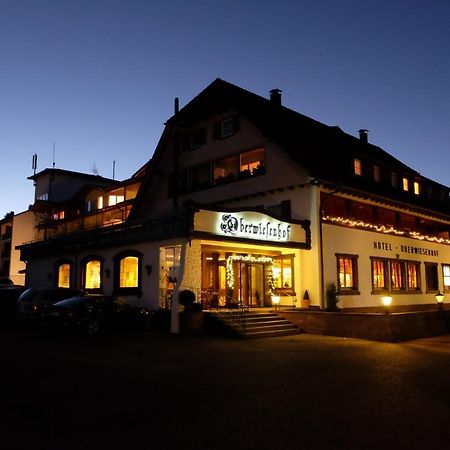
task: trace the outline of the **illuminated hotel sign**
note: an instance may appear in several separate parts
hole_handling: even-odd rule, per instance
[[[195,214],[194,226],[196,231],[211,233],[217,235],[227,237],[281,243],[306,243],[306,232],[304,228],[298,224],[281,221],[262,213],[252,211],[232,212],[221,212],[202,210]]]
[[[404,253],[419,255],[432,256],[439,257],[439,250],[431,249],[419,246],[409,245],[398,245],[387,242],[377,241],[373,241],[373,246],[375,250],[394,251]]]

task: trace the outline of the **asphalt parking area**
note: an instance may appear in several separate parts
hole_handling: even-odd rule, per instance
[[[159,331],[118,333],[89,337],[38,330],[1,329],[0,333],[1,381],[1,400],[0,405],[3,448],[8,450],[25,449],[157,449],[179,448],[230,449],[343,449],[416,448],[441,449],[450,448],[450,435],[447,424],[450,413],[450,389],[444,381],[450,377],[449,336],[411,341],[399,344],[310,335],[254,340],[175,336]]]

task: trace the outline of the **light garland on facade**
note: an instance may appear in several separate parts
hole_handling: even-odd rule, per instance
[[[418,232],[412,231],[404,231],[398,230],[392,227],[393,226],[388,227],[384,225],[375,225],[367,222],[348,219],[340,217],[324,216],[322,221],[330,222],[350,227],[359,228],[369,229],[378,232],[403,236],[408,237],[419,240],[424,240],[435,243],[444,244],[450,245],[450,239],[434,237],[434,236],[423,235]]]
[[[230,288],[234,288],[234,274],[233,263],[235,262],[254,263],[258,263],[269,264],[269,274],[268,274],[270,281],[272,278],[272,269],[273,259],[270,257],[261,256],[261,257],[246,256],[240,255],[232,255],[227,258],[226,263],[226,270],[227,286]]]

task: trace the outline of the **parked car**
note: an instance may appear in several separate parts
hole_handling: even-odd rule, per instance
[[[11,284],[0,287],[0,321],[10,321],[14,319],[16,310],[17,303],[19,296],[27,289],[23,286]]]
[[[20,320],[36,320],[40,318],[47,307],[62,300],[77,296],[87,295],[87,293],[83,290],[71,288],[29,288],[22,293],[18,299],[17,306],[17,318]]]
[[[75,297],[61,301],[47,308],[45,312],[45,323],[51,327],[76,330],[82,331],[86,334],[91,335],[97,334],[99,330],[110,329],[146,329],[150,327],[151,323],[151,314],[149,310],[143,307],[135,306],[130,304],[124,299],[120,297],[101,295],[89,295],[85,296]]]
[[[0,288],[3,287],[10,286],[14,285],[13,281],[11,279],[3,277],[0,277]]]

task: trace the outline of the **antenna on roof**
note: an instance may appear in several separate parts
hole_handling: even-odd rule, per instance
[[[92,169],[92,173],[95,175],[99,175],[98,168],[97,170],[96,165],[95,161],[94,161]]]
[[[37,154],[35,154],[37,153],[33,154],[32,159],[32,170],[34,171],[34,175],[36,174],[37,164]]]
[[[113,160],[112,173],[112,179],[115,180],[115,160]]]
[[[53,159],[52,168],[55,168],[55,148],[56,144],[54,140],[53,143]]]

